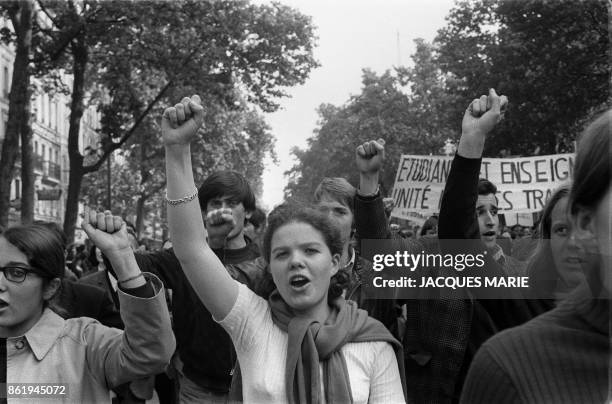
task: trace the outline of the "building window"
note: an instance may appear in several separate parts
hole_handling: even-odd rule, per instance
[[[38,94],[37,99],[37,122],[42,123],[43,121],[43,98],[42,94]]]
[[[9,70],[7,66],[6,65],[3,69],[3,91],[4,97],[8,97],[9,93],[9,80],[10,82],[9,74]]]
[[[51,126],[53,113],[52,115],[52,101],[50,97],[48,97],[47,109],[48,117],[48,121],[47,119],[48,125],[50,128]]]
[[[52,102],[52,126],[56,131],[58,126],[57,123],[58,119],[57,118],[57,103],[54,99]]]
[[[15,179],[14,181],[15,185],[15,191],[14,196],[15,194],[15,199],[19,199],[21,196],[21,184],[19,179]]]
[[[44,125],[48,124],[49,121],[48,116],[48,97],[45,93],[43,96],[43,117],[42,121]]]

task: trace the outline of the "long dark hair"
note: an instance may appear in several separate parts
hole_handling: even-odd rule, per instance
[[[263,242],[263,246],[264,256],[268,263],[270,262],[271,250],[271,241],[274,234],[280,227],[290,223],[304,223],[310,225],[322,235],[324,240],[332,255],[337,254],[342,255],[343,242],[339,231],[324,214],[308,206],[294,202],[280,205],[272,211],[268,217],[268,226],[264,235]],[[344,289],[348,286],[349,276],[345,271],[340,270],[331,278],[328,293],[328,301],[330,302],[342,295]]]
[[[2,236],[10,243],[19,249],[28,258],[28,264],[42,271],[49,279],[58,278],[63,278],[65,269],[65,261],[63,244],[59,234],[44,226],[38,225],[22,225],[9,228],[2,233]]]
[[[63,280],[65,272],[65,265],[64,244],[59,233],[43,225],[37,225],[25,225],[10,227],[0,234],[0,237],[4,237],[8,242],[16,247],[27,257],[29,265],[43,272],[43,285],[46,286],[55,278]],[[63,308],[58,305],[59,297],[62,291],[60,286],[52,298],[44,302],[42,306],[50,308],[62,316],[65,312]]]
[[[558,188],[553,192],[543,208],[542,215],[538,227],[538,233],[539,235],[537,247],[528,263],[527,270],[530,281],[530,286],[542,297],[544,296],[552,298],[556,288],[557,281],[560,275],[555,265],[550,244],[552,220],[552,213],[555,207],[560,200],[569,195],[570,191],[569,183]]]
[[[574,183],[570,195],[569,205],[572,216],[580,220],[580,211],[593,210],[598,206],[610,187],[611,181],[610,173],[612,162],[611,138],[612,134],[612,108],[600,115],[587,128],[581,136],[578,145],[574,167]],[[594,295],[601,295],[603,284],[600,265],[597,266],[586,274],[588,282]],[[591,259],[599,264],[599,257],[589,256],[587,260]],[[580,230],[582,225],[578,222],[577,226]],[[587,246],[587,254],[590,255],[589,250]],[[590,243],[585,240],[586,245]],[[603,270],[610,270],[608,267]]]
[[[594,208],[600,201],[610,186],[611,153],[610,142],[612,135],[612,108],[600,115],[594,122],[590,124],[580,137],[574,167],[574,183],[570,195],[570,210],[573,215],[581,208]]]

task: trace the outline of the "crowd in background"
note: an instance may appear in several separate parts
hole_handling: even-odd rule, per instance
[[[611,208],[610,179],[612,110],[604,112],[581,134],[574,170],[574,182],[554,192],[533,227],[505,226],[498,215],[495,184],[478,178],[485,140],[501,119],[508,100],[493,91],[471,102],[463,117],[461,138],[450,170],[439,214],[426,219],[422,226],[402,227],[389,216],[391,206],[381,194],[378,181],[387,146],[382,138],[358,145],[355,153],[358,187],[341,178],[324,178],[310,201],[286,201],[267,214],[257,207],[250,185],[239,172],[217,171],[195,188],[189,148],[204,120],[204,107],[197,96],[185,99],[164,111],[161,128],[166,154],[168,225],[171,238],[152,251],[137,240],[135,227],[109,212],[85,211],[82,225],[89,238],[84,245],[68,246],[59,225],[42,222],[9,228],[0,233],[0,339],[5,372],[0,373],[0,384],[58,382],[70,385],[64,402],[147,402],[155,393],[162,403],[292,402],[539,403],[599,403],[612,398],[610,379]],[[407,252],[485,253],[488,274],[530,276],[531,288],[505,299],[489,299],[466,287],[463,299],[449,299],[441,289],[438,298],[372,299],[367,296],[373,260],[360,250],[362,239],[384,239]],[[430,268],[430,277],[443,276],[443,268]],[[460,251],[450,240],[466,240]]]

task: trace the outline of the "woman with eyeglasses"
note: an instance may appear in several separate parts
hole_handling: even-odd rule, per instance
[[[113,264],[119,279],[121,315],[125,324],[125,331],[104,326],[92,319],[84,317],[65,320],[53,311],[53,298],[59,289],[65,265],[61,239],[56,233],[43,226],[31,225],[11,227],[0,234],[0,356],[5,369],[0,370],[0,386],[7,388],[0,395],[8,398],[8,402],[22,398],[40,398],[51,391],[49,397],[68,403],[111,402],[110,389],[126,382],[163,371],[173,353],[175,345],[161,282],[153,276],[145,276],[140,272],[129,244],[124,221],[108,212],[98,213],[91,211],[84,218],[83,227],[90,238],[106,255]],[[23,383],[35,384],[37,391]],[[56,386],[49,391],[48,386]]]

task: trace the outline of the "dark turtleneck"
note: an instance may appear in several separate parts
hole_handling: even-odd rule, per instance
[[[484,344],[476,356],[468,374],[461,399],[461,403],[602,403],[611,398],[610,362],[610,300],[588,298],[582,289],[578,289],[554,309],[521,326],[499,333]]]

